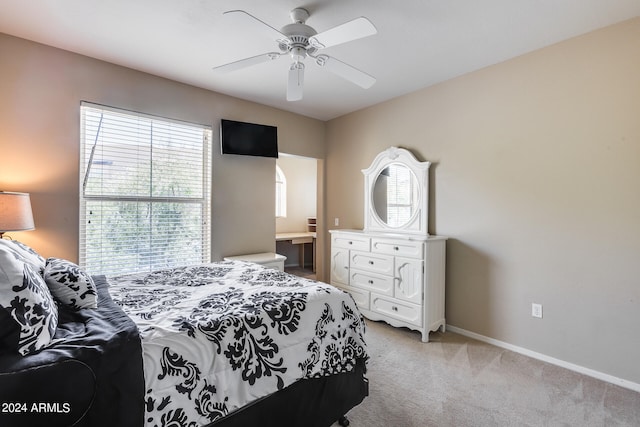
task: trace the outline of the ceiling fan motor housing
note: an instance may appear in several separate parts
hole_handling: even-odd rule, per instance
[[[281,33],[288,37],[288,41],[279,43],[279,47],[282,52],[289,52],[294,61],[302,61],[307,55],[311,55],[318,50],[309,44],[309,38],[317,34],[316,30],[304,23],[309,16],[309,12],[301,8],[296,8],[289,13],[294,23],[286,25],[281,29]]]

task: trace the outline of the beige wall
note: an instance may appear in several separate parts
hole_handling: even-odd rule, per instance
[[[219,119],[224,118],[278,126],[279,148],[287,153],[318,158],[324,158],[325,123],[272,108],[240,100],[78,55],[0,34],[0,151],[2,158],[0,169],[0,190],[30,192],[36,225],[35,231],[10,234],[15,238],[33,246],[44,255],[78,260],[78,175],[79,153],[79,105],[82,100],[213,126],[212,255],[213,260],[229,255],[275,250],[274,179],[275,159],[221,155],[219,147]]]
[[[378,152],[392,145],[411,149],[421,160],[432,161],[430,233],[449,236],[447,251],[446,315],[448,324],[629,381],[640,384],[640,344],[638,332],[640,315],[640,18],[636,18],[363,110],[327,123],[326,218],[330,225],[339,216],[341,229],[363,227],[363,177],[360,170],[367,167]],[[531,318],[531,302],[543,303],[544,319]]]

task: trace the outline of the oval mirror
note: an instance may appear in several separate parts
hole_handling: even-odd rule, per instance
[[[379,219],[388,226],[395,228],[402,227],[409,223],[412,218],[419,208],[419,186],[416,178],[412,170],[402,163],[391,163],[381,171],[376,178],[372,191],[372,204],[375,212]]]

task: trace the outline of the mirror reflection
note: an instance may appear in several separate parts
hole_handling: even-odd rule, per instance
[[[392,163],[380,172],[376,179],[372,192],[373,206],[376,213],[380,220],[390,227],[402,227],[408,223],[418,208],[418,185],[416,177],[408,167],[400,163]]]

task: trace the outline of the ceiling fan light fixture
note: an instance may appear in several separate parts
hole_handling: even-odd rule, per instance
[[[307,56],[307,52],[304,48],[300,47],[295,47],[290,50],[291,59],[292,58],[294,62],[299,62],[303,61],[306,57]]]
[[[301,100],[303,96],[304,74],[305,65],[301,62],[293,62],[290,67],[287,85],[287,101],[296,101]]]
[[[291,70],[296,70],[301,71],[299,70],[304,70],[305,67],[304,63],[300,62],[295,62],[291,64],[290,69]]]

